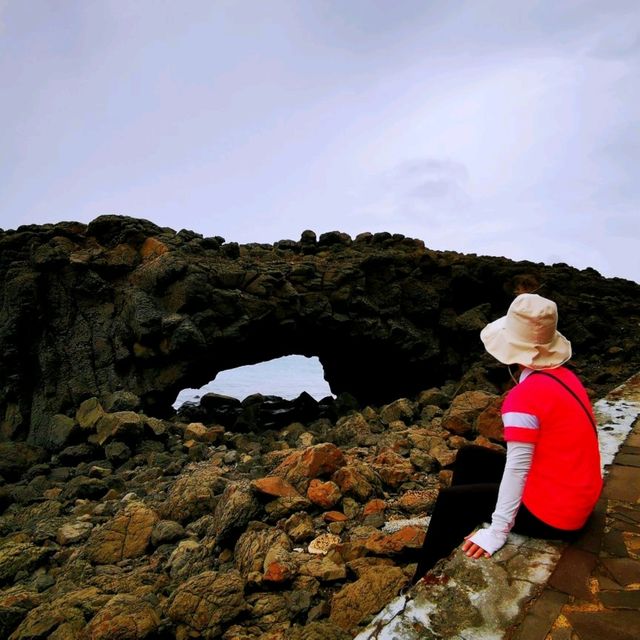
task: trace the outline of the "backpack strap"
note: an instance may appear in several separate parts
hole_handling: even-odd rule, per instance
[[[546,376],[554,380],[564,387],[576,400],[580,405],[587,416],[595,432],[597,438],[597,426],[595,421],[592,415],[578,396],[568,385],[561,380],[555,376],[545,371],[534,370],[531,375],[537,374]]]

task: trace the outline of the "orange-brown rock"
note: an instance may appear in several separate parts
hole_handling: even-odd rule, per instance
[[[354,582],[346,585],[332,598],[330,620],[345,630],[351,629],[367,617],[378,612],[388,602],[397,595],[399,589],[408,582],[408,578],[399,567],[376,566],[376,567],[364,572],[360,578]]]
[[[328,582],[340,580],[344,580],[347,574],[346,567],[339,554],[330,552],[329,554],[320,558],[314,558],[303,565],[300,569],[301,575],[311,576],[323,582]]]
[[[201,423],[189,423],[184,430],[184,438],[187,440],[195,440],[202,443],[211,444],[219,441],[224,431],[223,427],[207,427]]]
[[[343,495],[351,495],[362,501],[366,500],[379,489],[379,480],[373,470],[367,465],[360,462],[354,462],[341,468],[332,476],[332,480],[339,486]]]
[[[140,253],[143,261],[152,260],[170,251],[166,245],[155,237],[148,237],[141,246]]]
[[[180,522],[187,521],[210,512],[215,508],[215,497],[223,492],[228,482],[222,476],[224,470],[209,462],[202,462],[189,467],[177,480],[173,485],[165,502],[159,509],[163,518]]]
[[[504,442],[504,437],[503,424],[501,416],[501,412],[502,398],[495,398],[479,415],[476,420],[476,431],[481,435],[492,440]]]
[[[431,511],[438,494],[438,488],[422,490],[412,490],[404,492],[402,496],[398,500],[397,505],[404,511],[411,513],[426,513]]]
[[[485,408],[496,399],[496,395],[483,391],[466,391],[456,396],[448,409],[443,416],[442,426],[449,431],[457,435],[464,435],[471,432],[474,428],[476,419]]]
[[[282,548],[286,551],[290,551],[292,547],[290,540],[284,532],[260,523],[252,523],[249,529],[240,536],[235,546],[234,553],[234,561],[236,567],[245,578],[255,572],[263,573],[270,550],[276,548]],[[276,561],[274,557],[270,555],[270,562]]]
[[[382,512],[386,509],[386,504],[384,500],[380,499],[372,499],[364,505],[363,515],[366,516],[371,515]]]
[[[166,614],[177,626],[177,633],[180,638],[194,637],[216,638],[222,635],[229,623],[247,609],[244,596],[244,581],[236,570],[224,574],[213,571],[205,571],[180,584],[173,593],[166,606]]]
[[[442,467],[446,467],[451,465],[455,462],[457,455],[457,450],[453,450],[449,448],[444,444],[434,446],[429,452],[429,455],[433,457],[438,463]]]
[[[101,594],[96,587],[88,587],[65,593],[30,610],[24,619],[11,635],[9,640],[32,640],[36,638],[51,638],[63,640],[74,640],[82,637],[82,631],[86,625],[85,616],[91,617],[96,614],[112,596]]]
[[[411,478],[414,472],[414,468],[410,461],[391,450],[387,449],[374,458],[373,465],[376,471],[385,484],[391,487],[396,488]]]
[[[419,527],[413,526],[407,526],[392,534],[386,535],[378,530],[365,541],[365,547],[370,551],[379,555],[394,555],[400,553],[406,549],[420,549],[424,543],[425,531]]]
[[[367,557],[362,557],[351,560],[347,563],[348,569],[354,573],[358,578],[363,576],[366,572],[379,567],[391,567],[396,566],[393,560],[389,558],[384,558],[373,556],[365,556]]]
[[[263,580],[275,583],[281,583],[291,579],[297,574],[297,567],[291,556],[290,551],[291,547],[288,540],[283,544],[277,544],[269,548],[265,556],[263,563]]]
[[[471,443],[471,444],[493,450],[498,451],[505,452],[505,446],[491,441],[487,438],[479,434]]]
[[[323,514],[323,520],[328,523],[335,522],[343,522],[349,519],[344,513],[337,511],[328,511]]]
[[[111,640],[115,638],[123,640],[129,639],[134,640],[146,638],[155,633],[160,624],[160,618],[157,611],[145,600],[139,597],[127,594],[120,594],[113,597],[100,609],[87,626],[85,630],[85,637],[91,640]]]
[[[331,481],[324,482],[318,479],[312,479],[307,490],[307,498],[313,503],[325,509],[330,509],[339,502],[342,496],[340,489],[337,484]]]
[[[91,561],[96,564],[114,564],[126,558],[134,558],[144,554],[148,546],[154,526],[159,519],[157,513],[142,503],[135,501],[129,503],[121,513],[103,525],[92,534],[88,543],[88,554]]]
[[[293,577],[294,573],[289,565],[279,561],[275,561],[270,563],[264,573],[263,578],[266,582],[276,583],[282,583],[288,581]]]
[[[330,475],[347,463],[342,452],[338,447],[330,443],[322,443],[291,454],[274,470],[273,474],[281,476],[295,486],[299,491],[306,491],[311,479]]]
[[[252,481],[252,487],[259,492],[268,495],[276,497],[301,497],[299,493],[289,482],[278,476],[269,476]]]

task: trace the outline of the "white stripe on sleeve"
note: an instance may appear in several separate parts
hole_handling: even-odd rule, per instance
[[[516,427],[528,429],[539,429],[539,419],[533,414],[518,412],[507,412],[502,415],[503,423],[505,427]]]

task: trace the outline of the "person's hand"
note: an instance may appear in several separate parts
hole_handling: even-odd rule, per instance
[[[469,557],[475,559],[482,557],[490,558],[490,554],[481,547],[469,539],[473,534],[472,533],[465,537],[465,541],[462,546],[462,550],[468,558]]]

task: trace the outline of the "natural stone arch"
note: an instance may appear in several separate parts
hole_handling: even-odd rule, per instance
[[[619,279],[606,280],[592,270],[578,271],[561,264],[554,267],[427,250],[421,241],[388,234],[364,234],[354,240],[337,231],[321,235],[305,232],[299,242],[285,241],[269,245],[225,243],[221,237],[205,238],[193,232],[160,228],[148,221],[105,215],[86,225],[75,223],[25,227],[0,234],[0,267],[3,277],[0,293],[0,436],[23,437],[47,445],[53,414],[74,412],[80,402],[89,397],[105,398],[114,391],[126,390],[139,396],[147,413],[166,415],[179,390],[210,382],[219,371],[295,353],[319,357],[333,393],[350,392],[363,403],[378,403],[459,377],[484,358],[478,332],[487,321],[505,311],[515,292],[525,286],[542,285],[542,293],[557,300],[561,311],[561,328],[573,339],[578,368],[613,349],[623,350],[604,383],[626,378],[640,363],[638,304],[640,285]]]

